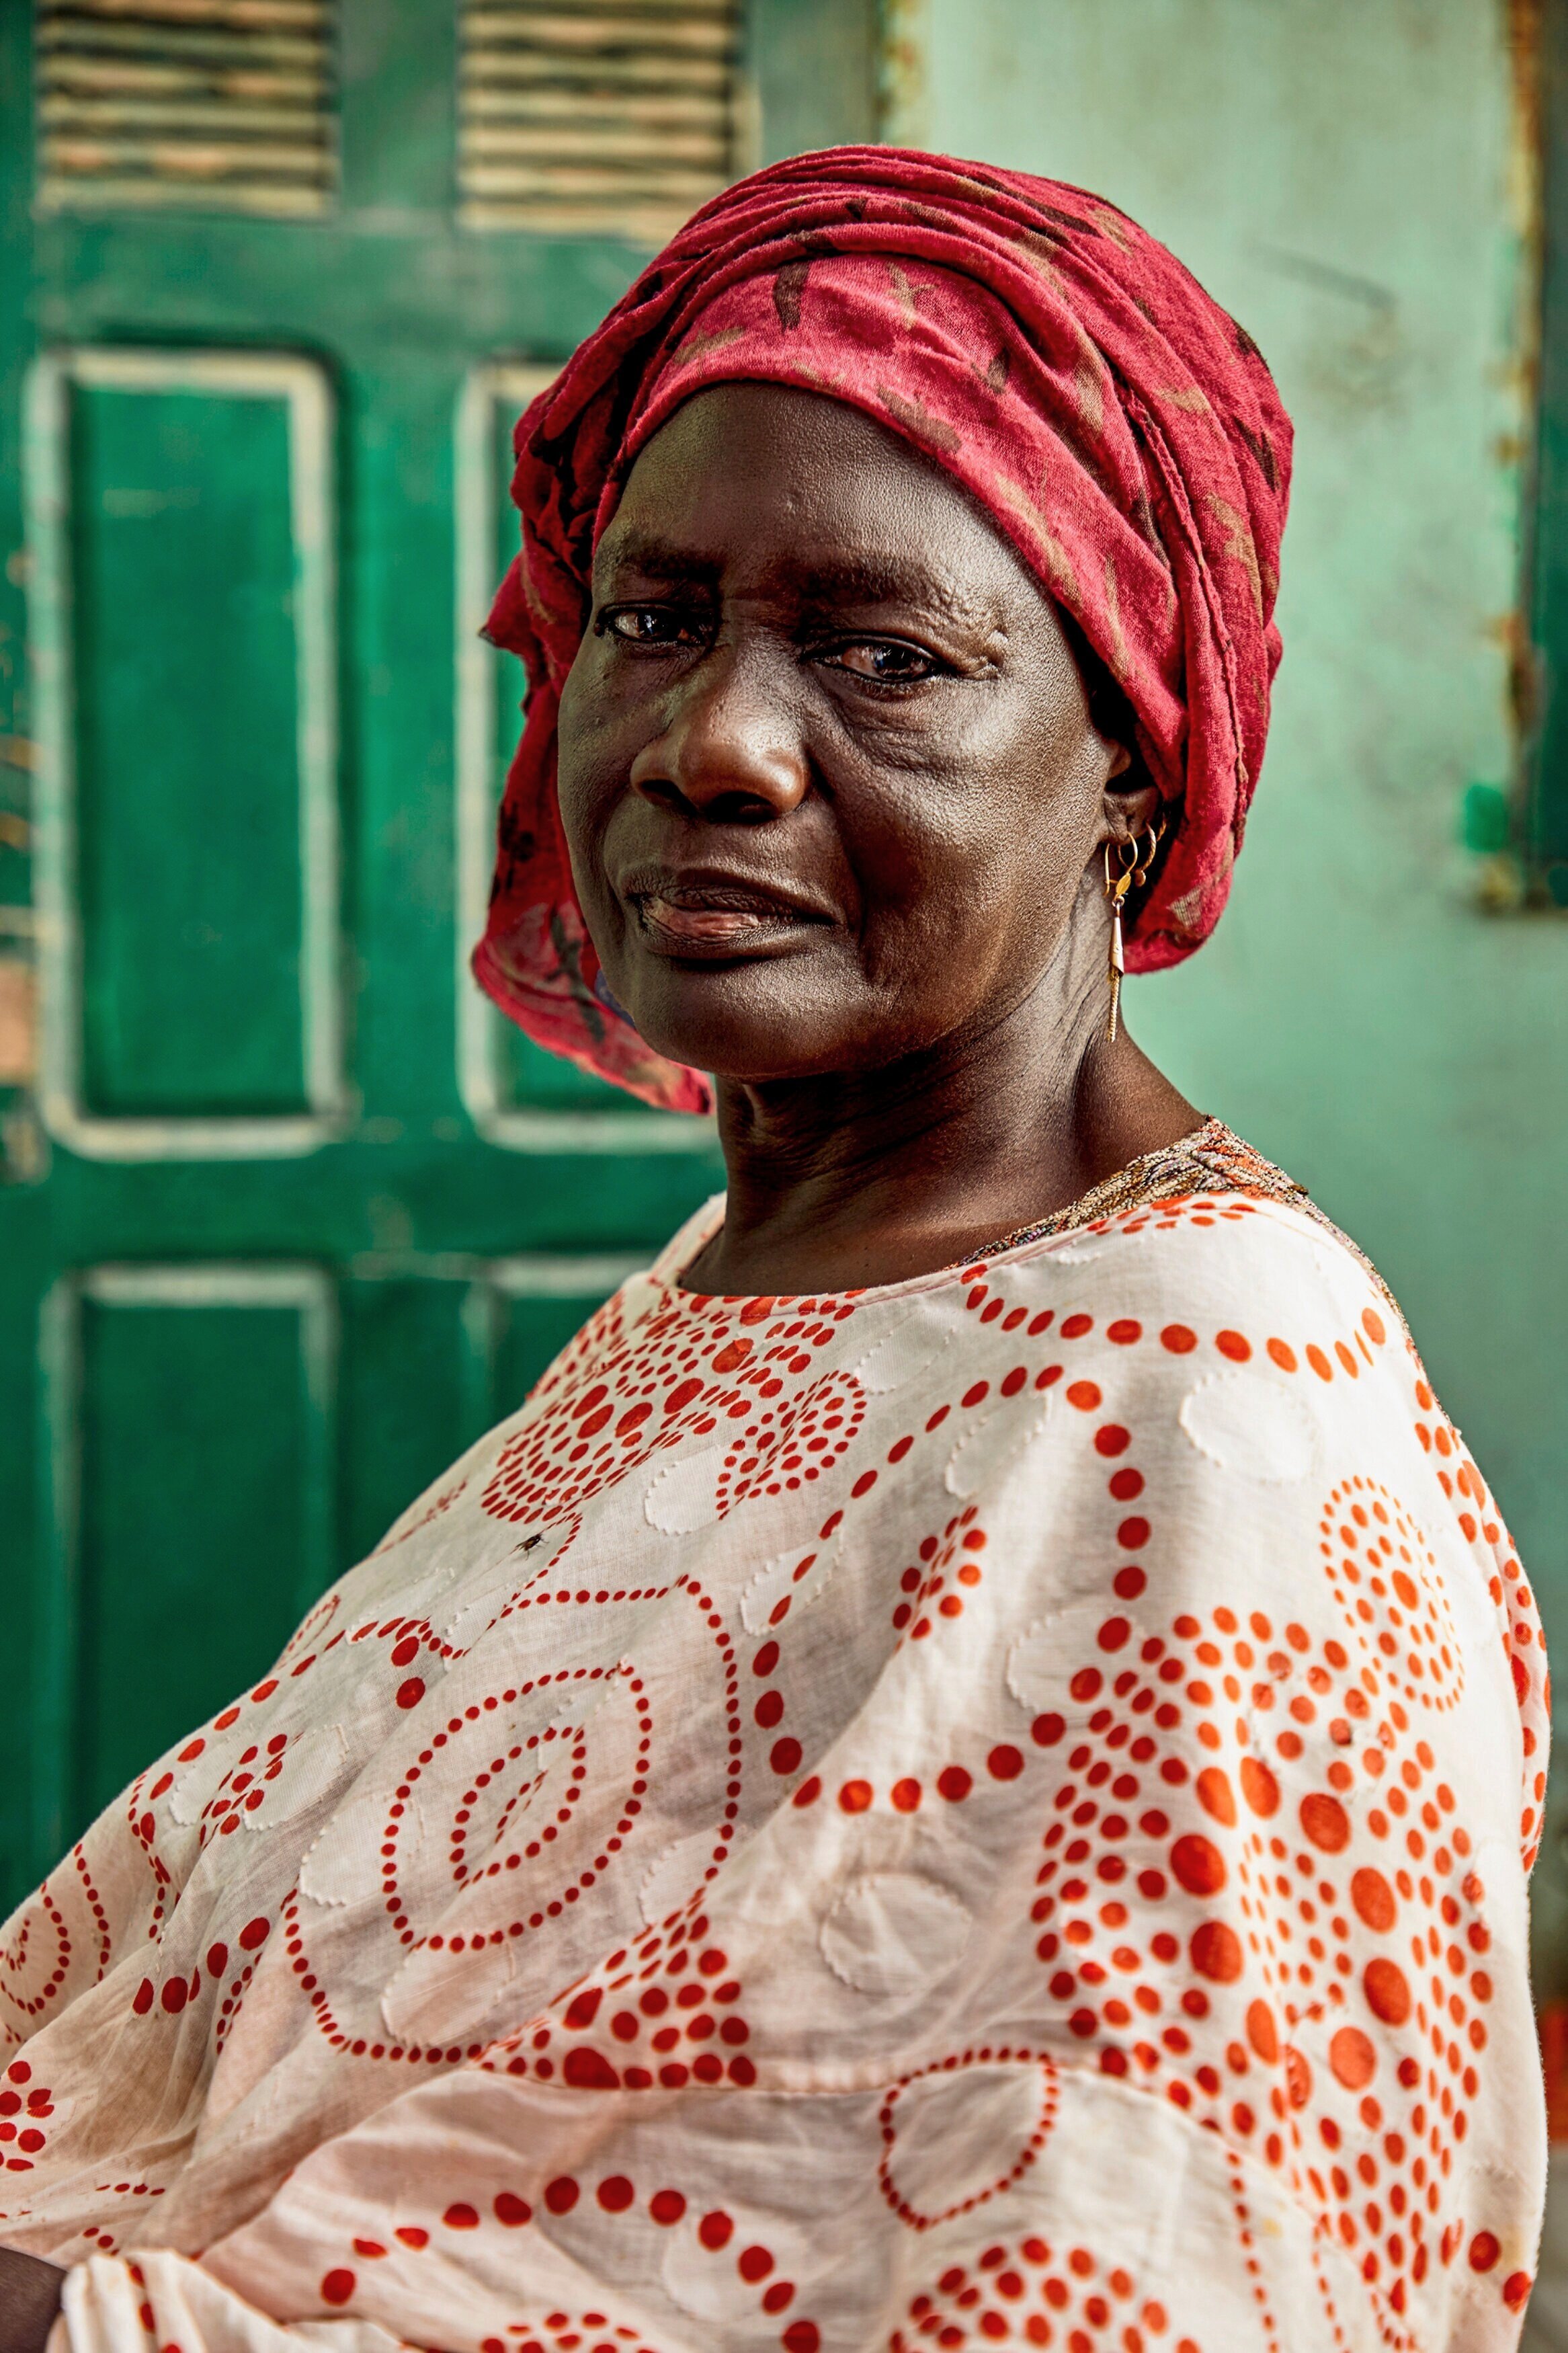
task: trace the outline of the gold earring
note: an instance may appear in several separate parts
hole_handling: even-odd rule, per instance
[[[1145,849],[1140,845],[1135,852],[1135,862],[1132,876],[1132,888],[1142,889],[1145,886],[1164,830],[1163,824],[1157,828],[1152,824],[1148,828],[1148,846]]]
[[[1121,919],[1123,904],[1133,884],[1135,871],[1140,864],[1137,844],[1120,843],[1116,846],[1120,871],[1112,875],[1110,841],[1107,841],[1104,848],[1105,893],[1111,908],[1111,931],[1108,971],[1110,1002],[1107,1037],[1113,1043],[1118,1037],[1120,997],[1124,968]]]

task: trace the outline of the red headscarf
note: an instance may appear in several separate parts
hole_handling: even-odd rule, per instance
[[[490,916],[473,966],[483,987],[533,1039],[657,1104],[700,1112],[711,1101],[707,1080],[653,1053],[606,995],[575,896],[555,795],[557,696],[586,625],[591,560],[637,452],[677,406],[710,384],[739,380],[787,384],[850,402],[903,436],[964,485],[1078,626],[1131,703],[1142,753],[1176,825],[1155,884],[1130,932],[1127,964],[1135,972],[1174,964],[1204,940],[1222,913],[1264,746],[1279,638],[1271,621],[1289,473],[1290,426],[1258,348],[1163,247],[1100,199],[1046,179],[885,146],[801,155],[742,180],[695,214],[520,420],[513,441],[523,546],[500,590],[486,634],[523,659],[531,681],[524,733],[507,781]]]

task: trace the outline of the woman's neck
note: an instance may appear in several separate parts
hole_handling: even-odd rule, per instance
[[[1052,1214],[1142,1154],[1173,1144],[1202,1124],[1199,1115],[1126,1036],[1106,1039],[1104,979],[1062,990],[1060,970],[1047,969],[1031,994],[985,1026],[879,1071],[773,1084],[720,1081],[718,1115],[729,1180],[725,1224],[680,1278],[693,1291],[733,1294],[828,1293],[895,1282],[956,1263],[1015,1229]]]

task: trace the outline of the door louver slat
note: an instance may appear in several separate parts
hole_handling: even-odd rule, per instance
[[[721,188],[733,170],[735,64],[738,33],[736,0],[577,0],[574,5],[540,6],[535,0],[467,0],[460,19],[461,56],[458,109],[458,173],[461,217],[469,227],[622,235],[640,241],[661,242],[695,207]]]
[[[216,209],[272,217],[321,215],[334,193],[337,167],[332,47],[334,0],[38,0],[35,30],[39,201],[47,210],[142,207]]]

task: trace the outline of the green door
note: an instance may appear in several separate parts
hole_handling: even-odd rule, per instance
[[[721,1179],[708,1131],[643,1109],[529,1048],[476,995],[463,967],[482,917],[501,763],[516,731],[521,674],[474,635],[515,538],[506,500],[511,417],[626,283],[649,243],[736,167],[763,108],[785,148],[868,129],[868,11],[784,0],[742,26],[729,0],[73,0],[0,9],[0,1521],[13,1672],[0,1737],[4,1894],[16,1895],[158,1747],[261,1672],[304,1607],[473,1436],[511,1408],[589,1307]]]

